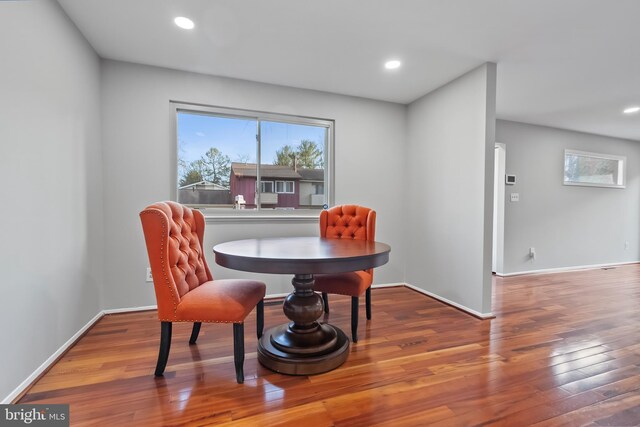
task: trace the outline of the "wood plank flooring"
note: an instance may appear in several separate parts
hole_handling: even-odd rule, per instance
[[[236,385],[232,352],[232,329],[230,325],[203,325],[197,346],[188,346],[190,324],[176,324],[165,378],[153,378],[160,330],[155,311],[104,316],[22,399],[20,403],[71,403],[71,425],[84,426],[226,425],[235,426],[408,426],[419,425],[448,426],[579,426],[640,426],[640,264],[614,268],[565,273],[521,276],[494,280],[493,320],[479,320],[407,288],[373,289],[373,319],[367,323],[361,306],[359,342],[352,345],[348,361],[335,371],[315,376],[289,376],[276,374],[259,365],[256,358],[255,315],[251,315],[245,327],[245,384]],[[350,300],[332,295],[330,322],[349,332]],[[280,304],[265,306],[265,327],[285,322]]]

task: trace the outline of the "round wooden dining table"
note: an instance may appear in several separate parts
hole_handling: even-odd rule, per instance
[[[213,248],[216,263],[224,267],[236,270],[260,273],[293,274],[292,284],[294,291],[286,297],[283,306],[284,314],[291,322],[268,329],[258,343],[258,360],[263,366],[280,373],[295,375],[308,375],[321,373],[337,368],[348,358],[349,340],[343,331],[333,325],[317,322],[323,311],[321,296],[313,290],[315,274],[339,273],[369,269],[388,263],[390,247],[384,243],[362,240],[340,239],[328,239],[316,237],[284,237],[232,241],[219,244]]]

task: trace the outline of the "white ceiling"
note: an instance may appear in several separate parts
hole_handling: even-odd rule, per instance
[[[498,63],[497,113],[499,118],[640,140],[640,114],[622,115],[622,108],[640,104],[639,0],[326,0],[320,1],[286,0],[58,0],[101,57],[210,74],[404,103],[408,103],[486,61]],[[187,16],[195,21],[196,27],[193,31],[181,30],[172,23],[175,16]],[[391,58],[403,60],[400,70],[390,71],[383,69],[384,61]]]

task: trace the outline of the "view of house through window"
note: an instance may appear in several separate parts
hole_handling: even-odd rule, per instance
[[[239,116],[236,110],[232,115],[177,109],[178,164],[178,202],[193,206],[232,209],[320,209],[327,203],[328,151],[332,122],[327,121],[269,114],[266,118],[261,117]]]

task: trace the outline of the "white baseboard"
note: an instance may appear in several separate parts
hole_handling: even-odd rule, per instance
[[[0,402],[3,404],[9,404],[19,396],[38,379],[39,376],[49,368],[64,353],[90,328],[103,317],[108,314],[124,313],[157,309],[157,305],[152,305],[148,306],[132,307],[125,308],[100,310],[96,315],[81,328],[68,340],[61,346],[48,358],[18,386]]]
[[[398,283],[378,284],[373,285],[370,287],[375,288],[383,288],[396,287],[400,287],[407,286],[407,284],[403,282],[398,282]]]
[[[46,360],[16,388],[0,402],[3,404],[9,404],[33,384],[42,373],[49,369],[52,364],[77,341],[77,339],[105,315],[132,312],[152,310],[157,309],[157,305],[150,305],[146,306],[140,306],[101,310]],[[482,314],[429,292],[406,283],[398,282],[400,283],[376,284],[371,288],[407,287],[460,309],[471,314],[476,317],[483,318],[493,317],[491,314]],[[283,298],[289,295],[289,293],[266,294],[265,299],[274,299]]]
[[[57,350],[46,360],[30,375],[17,387],[7,396],[2,400],[1,404],[9,404],[21,394],[25,390],[44,372],[65,352],[91,327],[104,316],[104,312],[100,311]]]
[[[404,286],[426,295],[442,302],[448,305],[452,306],[473,316],[482,319],[490,319],[495,317],[492,312],[486,313],[481,313],[472,309],[443,297],[410,284],[406,283],[405,282]]]
[[[399,283],[379,284],[373,285],[370,287],[375,288],[397,287],[405,286],[405,283],[397,282]],[[284,298],[291,294],[289,293],[279,293],[275,294],[269,294],[265,295],[265,300],[273,299]]]
[[[291,293],[277,293],[275,294],[269,294],[265,295],[264,299],[267,300],[272,299],[276,299],[285,298]]]
[[[108,314],[114,314],[132,312],[142,311],[153,310],[157,309],[157,305],[147,305],[149,306],[126,307],[125,308],[109,309],[102,310],[101,314],[105,315]],[[291,292],[286,292],[284,293],[279,293],[267,294],[264,298],[265,300],[286,298]],[[372,285],[372,288],[397,287],[400,286],[405,286],[405,283],[391,283],[385,284]]]
[[[540,274],[555,273],[577,271],[581,270],[596,269],[607,267],[619,266],[632,264],[636,264],[640,263],[640,261],[631,261],[627,262],[621,262],[575,266],[564,267],[543,269],[532,270],[515,272],[507,273],[500,273],[496,272],[496,276],[503,277],[507,277],[520,275],[533,274]]]
[[[124,313],[131,312],[144,311],[153,310],[157,309],[157,305],[151,305],[147,306],[131,307],[124,308],[112,309],[108,309],[102,310],[102,314],[106,315],[107,314],[111,314]]]

